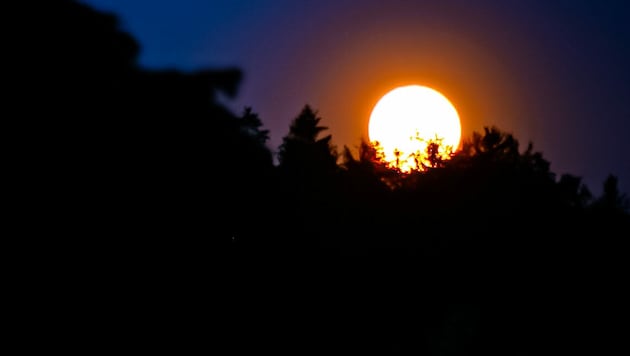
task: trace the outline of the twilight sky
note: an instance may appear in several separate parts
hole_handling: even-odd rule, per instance
[[[290,122],[307,102],[318,111],[336,146],[355,147],[367,133],[367,122],[372,108],[380,97],[395,86],[406,84],[423,84],[439,90],[454,103],[462,119],[462,138],[491,125],[514,134],[524,149],[530,140],[550,163],[553,172],[580,175],[594,194],[601,195],[604,178],[610,173],[617,174],[622,192],[630,192],[630,9],[628,0],[550,0],[546,1],[486,0],[443,0],[437,1],[381,0],[81,0],[99,9],[117,14],[123,25],[140,43],[142,48],[140,61],[146,68],[191,70],[206,68],[239,67],[245,74],[238,97],[227,104],[237,113],[251,105],[271,132],[270,148],[275,151],[288,131]]]

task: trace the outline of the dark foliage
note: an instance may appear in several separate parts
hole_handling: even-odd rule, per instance
[[[522,151],[515,136],[491,126],[474,135],[447,161],[436,155],[436,146],[428,145],[429,164],[421,171],[403,173],[382,164],[374,147],[362,140],[355,156],[347,146],[339,156],[316,111],[306,105],[293,121],[280,149],[276,166],[266,145],[269,133],[251,107],[236,115],[219,102],[217,95],[236,96],[241,74],[238,69],[210,70],[187,73],[176,70],[150,71],[137,66],[138,43],[120,29],[116,18],[72,1],[39,2],[40,40],[29,43],[48,55],[39,74],[45,83],[41,102],[27,107],[18,135],[23,139],[18,170],[27,186],[33,225],[43,226],[54,256],[45,267],[53,272],[38,272],[59,298],[50,307],[66,311],[53,317],[72,325],[62,337],[51,337],[57,346],[90,352],[130,350],[187,354],[196,351],[238,354],[263,353],[300,354],[347,353],[454,355],[609,353],[626,342],[618,322],[628,318],[625,278],[630,221],[627,197],[619,191],[613,174],[604,182],[604,196],[594,198],[578,176],[566,174],[557,179],[548,161],[530,144]],[[55,314],[46,308],[41,315]]]

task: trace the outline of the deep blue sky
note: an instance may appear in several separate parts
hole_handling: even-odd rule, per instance
[[[336,145],[354,147],[366,136],[368,114],[378,98],[396,85],[415,83],[429,85],[443,92],[456,106],[462,119],[463,138],[492,124],[514,134],[524,147],[529,140],[551,163],[551,168],[556,174],[569,173],[581,176],[594,194],[601,195],[603,179],[611,172],[619,177],[621,191],[630,192],[630,0],[501,1],[321,0],[315,1],[277,0],[82,0],[100,9],[118,14],[123,26],[142,44],[141,64],[150,68],[176,68],[187,70],[238,66],[245,74],[238,98],[228,103],[236,112],[249,105],[259,113],[266,127],[271,130],[270,148],[275,150],[288,130],[289,124],[306,102],[318,110]]]

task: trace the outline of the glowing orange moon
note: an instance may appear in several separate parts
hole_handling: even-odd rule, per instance
[[[439,151],[440,157],[447,158],[449,152],[455,151],[459,146],[461,134],[461,125],[458,113],[453,105],[444,95],[429,87],[417,85],[410,85],[396,88],[390,91],[379,100],[373,109],[369,120],[368,131],[370,142],[375,144],[383,159],[391,165],[399,168],[403,171],[409,171],[413,169],[419,169],[417,162],[426,162],[426,152],[429,142],[435,142],[439,144]]]

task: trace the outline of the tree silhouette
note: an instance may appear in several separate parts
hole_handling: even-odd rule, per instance
[[[599,212],[614,216],[628,214],[630,207],[630,201],[625,194],[621,193],[618,188],[618,179],[616,176],[611,174],[605,179],[603,186],[603,195],[593,203],[593,208]]]
[[[256,139],[261,145],[265,145],[269,137],[269,130],[262,129],[263,124],[259,117],[257,113],[253,112],[251,107],[246,107],[242,116],[241,117],[241,123],[242,129],[244,134],[252,137]]]
[[[464,140],[462,149],[460,154],[469,157],[477,157],[480,159],[499,162],[508,162],[517,158],[519,154],[519,146],[518,142],[511,134],[503,132],[495,126],[490,127],[484,127],[484,133],[473,132],[472,139],[468,140]]]
[[[429,164],[428,166],[423,164],[423,168],[436,168],[444,166],[444,158],[441,157],[440,152],[440,142],[429,142],[426,149],[427,160]]]
[[[137,63],[139,44],[120,28],[115,16],[101,13],[72,0],[38,3],[38,17],[46,27],[41,40],[28,42],[51,57],[41,74],[48,95],[26,108],[32,116],[22,158],[35,198],[27,200],[46,213],[31,222],[45,226],[45,237],[62,248],[43,269],[55,268],[63,260],[69,267],[54,277],[55,282],[64,276],[83,293],[88,280],[99,285],[94,289],[117,318],[115,327],[137,337],[142,346],[164,349],[164,338],[178,354],[183,344],[206,344],[198,320],[215,320],[208,310],[229,310],[217,334],[241,352],[282,349],[302,353],[327,351],[445,354],[505,354],[507,350],[528,354],[544,349],[576,350],[585,344],[596,352],[618,332],[611,319],[628,317],[623,313],[628,297],[622,283],[627,265],[628,199],[619,190],[617,177],[607,176],[602,197],[593,197],[578,175],[564,174],[557,180],[549,162],[529,143],[523,152],[515,136],[491,126],[463,141],[462,149],[444,160],[437,141],[428,144],[423,168],[406,174],[384,162],[377,145],[361,140],[356,158],[346,146],[340,158],[316,111],[306,104],[291,124],[279,150],[279,163],[275,167],[263,121],[251,107],[236,115],[218,100],[219,94],[235,97],[243,73],[237,69],[187,71],[142,69]],[[80,312],[100,321],[91,304]],[[583,295],[583,290],[598,290],[597,296]],[[265,320],[283,320],[271,328]]]
[[[195,232],[203,225],[211,228],[210,234],[227,238],[242,230],[240,222],[246,211],[263,203],[272,191],[273,160],[270,150],[265,146],[268,136],[256,114],[248,108],[240,119],[218,100],[220,93],[230,99],[236,95],[242,74],[238,68],[204,69],[188,72],[173,69],[148,70],[137,65],[139,46],[134,38],[122,30],[116,16],[97,11],[76,1],[40,2],[36,17],[47,30],[40,33],[43,38],[33,42],[41,52],[49,54],[42,83],[59,85],[55,88],[44,87],[43,105],[31,106],[38,123],[31,129],[29,155],[37,158],[31,169],[41,172],[30,177],[49,177],[35,186],[42,186],[42,195],[64,194],[48,200],[66,202],[82,224],[103,226],[104,231],[147,229],[167,233]],[[249,217],[261,224],[265,220],[257,214]]]
[[[336,179],[339,169],[337,162],[338,155],[335,148],[331,143],[331,135],[319,137],[328,127],[320,126],[321,118],[309,105],[305,105],[299,114],[292,122],[288,134],[284,137],[278,153],[281,193],[285,198],[284,212],[292,223],[287,234],[298,234],[304,236],[303,240],[309,243],[319,239],[329,233],[332,228],[321,216],[333,209],[333,198],[338,187]]]
[[[284,137],[279,150],[279,167],[284,170],[288,170],[296,173],[301,172],[306,174],[317,172],[335,171],[338,156],[335,149],[331,143],[331,135],[329,135],[319,138],[320,133],[328,129],[326,127],[318,125],[321,119],[317,114],[309,105],[305,105],[299,115],[292,121],[288,135]]]
[[[570,174],[563,174],[558,182],[558,189],[561,195],[560,199],[564,202],[571,208],[582,210],[588,207],[592,199],[592,195],[586,186],[581,183],[581,178]]]
[[[343,152],[341,165],[349,179],[349,185],[347,188],[351,190],[356,190],[362,194],[367,193],[376,193],[385,189],[389,177],[397,174],[397,170],[389,168],[379,155],[379,149],[365,140],[361,140],[358,150],[358,158],[354,157],[349,147],[345,146]]]

